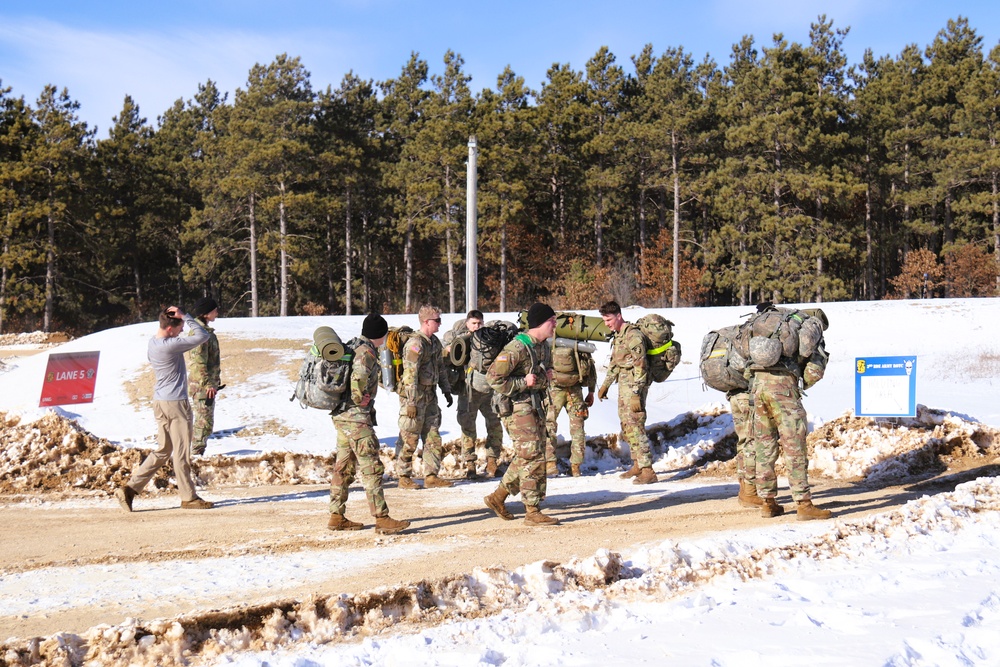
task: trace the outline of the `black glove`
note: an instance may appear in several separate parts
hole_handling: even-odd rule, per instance
[[[453,397],[451,393],[445,392],[444,395],[446,402],[447,407],[451,407],[453,404]]]

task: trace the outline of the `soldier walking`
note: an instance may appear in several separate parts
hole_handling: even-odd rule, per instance
[[[213,298],[205,297],[197,301],[191,309],[191,313],[209,334],[209,338],[203,343],[189,352],[188,391],[191,402],[193,417],[193,433],[191,443],[192,456],[204,456],[207,446],[207,439],[212,435],[214,428],[214,410],[217,394],[221,387],[221,359],[218,339],[210,325],[218,316],[218,304]],[[194,335],[194,329],[188,335]]]
[[[207,341],[209,334],[198,321],[174,305],[160,311],[157,333],[148,343],[148,359],[154,371],[155,381],[152,405],[157,426],[157,449],[150,453],[132,474],[127,484],[114,493],[123,510],[132,513],[134,498],[141,492],[162,466],[172,459],[182,509],[212,509],[213,503],[198,497],[190,465],[192,426],[192,415],[187,393],[187,379],[184,353]],[[193,336],[179,338],[186,323],[191,328]]]
[[[514,456],[497,489],[484,499],[486,505],[504,520],[511,520],[515,518],[506,508],[504,502],[509,495],[521,494],[526,508],[525,524],[536,526],[557,525],[559,520],[541,513],[540,506],[546,495],[545,449],[546,445],[544,400],[552,372],[548,346],[543,343],[553,335],[556,324],[555,311],[544,303],[534,303],[527,313],[527,332],[518,334],[496,357],[487,374],[487,381],[497,394],[498,412],[512,441]]]
[[[620,476],[625,479],[633,478],[633,484],[647,484],[657,482],[658,478],[652,467],[651,445],[646,430],[646,401],[650,380],[647,372],[646,347],[642,332],[634,325],[624,320],[619,303],[610,301],[600,307],[599,311],[605,323],[613,332],[611,358],[606,376],[598,393],[599,400],[606,400],[608,390],[614,382],[618,382],[618,411],[622,432],[629,446],[633,463],[630,469]]]
[[[363,524],[349,520],[344,516],[349,487],[359,472],[363,484],[370,511],[375,520],[376,533],[387,534],[399,533],[410,525],[409,521],[390,518],[383,488],[384,467],[379,456],[379,444],[373,428],[376,422],[374,403],[377,391],[380,370],[377,347],[383,344],[388,331],[386,320],[379,314],[366,315],[352,362],[349,396],[345,397],[345,409],[331,417],[337,433],[337,446],[336,461],[331,484],[329,529],[334,531],[362,529]]]
[[[502,425],[491,404],[493,392],[486,381],[486,375],[473,369],[468,360],[462,371],[462,384],[451,382],[453,392],[458,393],[456,418],[462,430],[462,459],[465,464],[467,478],[476,477],[476,446],[477,436],[476,421],[479,414],[484,417],[486,425],[486,476],[495,478],[502,445]],[[444,354],[447,355],[455,338],[461,335],[473,333],[483,327],[484,317],[481,311],[474,309],[467,314],[463,324],[447,332],[444,337]]]
[[[399,388],[400,406],[399,424],[401,444],[397,466],[400,488],[411,489],[421,488],[412,478],[412,460],[419,442],[423,439],[423,452],[424,488],[450,487],[453,483],[438,476],[443,458],[443,445],[439,431],[441,420],[441,412],[437,400],[436,387],[440,386],[449,408],[453,403],[451,389],[443,362],[441,341],[435,335],[441,324],[440,310],[433,305],[423,305],[418,312],[420,327],[406,342],[402,355],[403,373]]]
[[[582,476],[581,468],[585,455],[585,440],[584,423],[589,415],[589,408],[594,404],[594,392],[596,384],[596,370],[591,354],[567,347],[558,347],[553,344],[551,351],[553,368],[553,379],[549,386],[549,403],[547,419],[547,431],[546,468],[548,477],[558,476],[558,466],[555,451],[557,440],[557,422],[560,413],[564,408],[569,418],[571,439],[570,462],[571,475],[575,477]],[[583,386],[587,387],[587,397],[583,396]]]
[[[753,409],[750,403],[750,392],[746,389],[727,391],[727,397],[729,401],[737,440],[736,451],[737,474],[739,483],[738,501],[741,506],[754,508],[760,508],[763,504],[763,500],[757,494],[756,478],[757,462],[756,444],[753,435]]]

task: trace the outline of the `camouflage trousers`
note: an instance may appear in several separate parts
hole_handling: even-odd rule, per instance
[[[189,382],[189,392],[193,418],[193,431],[191,445],[191,454],[196,455],[202,455],[206,451],[208,438],[212,435],[214,427],[214,399],[210,405],[206,395],[207,388]]]
[[[413,473],[412,459],[421,440],[423,444],[422,464],[424,477],[438,474],[443,458],[443,444],[439,431],[442,417],[436,394],[433,390],[420,396],[417,402],[417,416],[412,418],[406,416],[405,407],[401,405],[399,421],[400,437],[401,444],[396,467],[397,475],[401,477],[412,477]]]
[[[512,497],[521,493],[524,505],[537,507],[545,499],[547,487],[546,472],[544,423],[529,402],[514,403],[514,410],[512,415],[503,419],[503,423],[511,440],[514,455],[500,483]]]
[[[372,427],[369,423],[334,419],[337,435],[336,460],[330,488],[330,513],[344,515],[350,485],[359,471],[369,507],[370,512],[375,518],[388,516],[388,508],[384,497],[383,482],[384,466],[379,456],[379,443]]]
[[[500,458],[502,443],[502,424],[491,405],[492,392],[485,393],[477,391],[470,387],[465,387],[460,393],[457,400],[457,419],[462,431],[462,458],[467,463],[474,463],[477,457],[475,449],[477,437],[476,422],[478,414],[482,414],[486,423],[486,456]]]
[[[775,470],[779,449],[783,455],[791,493],[795,501],[811,499],[807,475],[808,462],[806,445],[807,417],[801,402],[798,380],[793,374],[757,372],[752,381],[753,418],[752,435],[756,445],[756,482],[759,495],[766,498],[775,496],[777,492],[777,479]]]
[[[645,426],[647,415],[646,410],[647,386],[637,387],[619,384],[618,411],[622,433],[629,446],[632,460],[639,468],[645,468],[652,467],[652,456],[650,442]],[[637,393],[640,397],[641,410],[635,412],[631,406],[631,397]]]
[[[585,440],[584,423],[589,413],[588,409],[584,401],[582,387],[578,385],[571,387],[558,387],[550,385],[549,394],[549,403],[547,417],[547,437],[546,461],[556,461],[555,449],[557,441],[557,427],[559,414],[564,408],[569,418],[571,442],[570,464],[578,465],[584,463],[585,451]]]
[[[752,416],[750,404],[750,395],[748,390],[733,394],[729,397],[731,413],[737,438],[736,451],[736,459],[738,479],[743,480],[752,485],[756,485],[756,464],[757,458],[756,447],[752,431]]]

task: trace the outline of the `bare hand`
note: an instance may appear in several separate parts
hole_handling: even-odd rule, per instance
[[[527,387],[531,387],[535,386],[537,379],[534,373],[530,373],[525,376],[525,384]]]

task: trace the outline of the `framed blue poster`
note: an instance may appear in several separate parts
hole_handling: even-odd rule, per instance
[[[876,357],[856,358],[856,379],[855,414],[859,416],[884,417],[916,417],[916,398],[915,394],[916,382],[917,360],[916,356],[898,356],[896,357]]]

